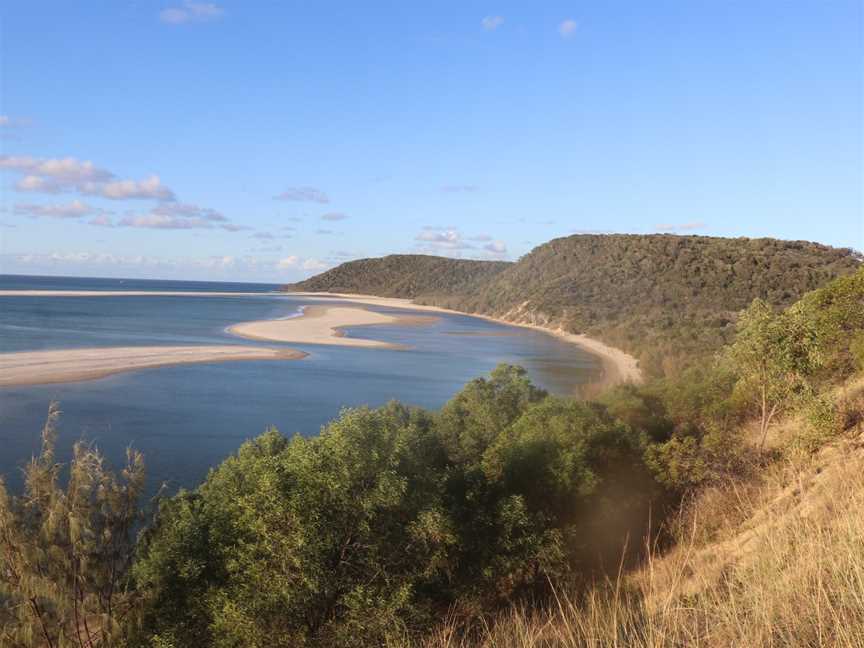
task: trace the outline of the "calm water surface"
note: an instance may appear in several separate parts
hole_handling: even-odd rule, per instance
[[[572,394],[600,370],[596,360],[575,346],[539,332],[496,324],[467,316],[443,315],[429,326],[372,326],[346,334],[409,345],[410,350],[366,349],[293,344],[285,345],[311,353],[302,361],[227,362],[148,369],[85,382],[0,389],[0,470],[12,488],[20,487],[20,467],[38,449],[39,431],[51,399],[62,402],[59,450],[62,460],[68,459],[72,444],[82,436],[95,442],[116,467],[130,444],[145,453],[151,489],[165,481],[173,488],[194,486],[216,465],[243,442],[273,425],[286,434],[314,435],[344,407],[363,405],[378,406],[392,399],[431,408],[438,408],[469,380],[505,362],[523,365],[536,383],[555,393]],[[225,327],[241,321],[288,317],[310,301],[276,294],[277,285],[261,284],[0,276],[0,289],[85,290],[134,290],[257,293],[237,296],[35,297],[0,297],[0,352],[108,346],[222,344],[284,346],[240,339],[225,332]],[[386,313],[387,308],[369,307]]]

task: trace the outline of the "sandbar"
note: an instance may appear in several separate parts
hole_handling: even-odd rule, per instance
[[[601,362],[603,373],[602,378],[591,385],[596,390],[626,383],[640,384],[645,380],[636,358],[619,349],[583,334],[571,333],[559,328],[504,318],[499,318],[473,313],[467,313],[444,308],[413,303],[410,299],[380,297],[371,295],[317,292],[289,292],[285,294],[311,300],[336,300],[399,309],[409,309],[415,311],[448,313],[475,317],[510,326],[516,326],[541,331],[568,342],[578,345]]]
[[[286,293],[272,292],[226,292],[188,291],[164,291],[106,290],[102,291],[96,290],[31,290],[0,290],[0,297],[139,297],[143,296],[154,297],[191,297],[227,297],[250,296],[284,296]]]
[[[286,348],[280,349],[234,345],[206,346],[169,346],[105,347],[15,352],[0,354],[0,387],[62,383],[96,379],[118,373],[171,365],[248,360],[296,360],[307,356],[304,352]]]
[[[344,329],[348,327],[368,326],[394,324],[401,325],[419,325],[431,323],[436,317],[398,315],[379,312],[353,306],[306,306],[302,315],[284,319],[266,320],[239,323],[228,327],[227,332],[248,339],[293,343],[396,349],[405,349],[403,345],[356,337],[347,336]]]

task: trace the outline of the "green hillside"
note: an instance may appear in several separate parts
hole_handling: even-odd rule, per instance
[[[412,298],[421,303],[500,317],[511,321],[539,323],[591,335],[636,355],[647,372],[654,375],[671,374],[731,340],[736,314],[758,296],[774,306],[785,306],[835,277],[853,272],[862,261],[855,252],[802,241],[662,235],[578,235],[553,240],[540,246],[515,263],[467,261],[416,255],[403,255],[350,262],[287,288],[293,290],[348,292]]]
[[[286,286],[287,290],[338,292],[405,298],[416,298],[421,295],[427,298],[474,294],[489,280],[513,264],[506,262],[465,260],[425,255],[390,255],[382,258],[373,258],[351,261],[302,282]]]

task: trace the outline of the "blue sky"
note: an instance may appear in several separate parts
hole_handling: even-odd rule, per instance
[[[836,246],[864,248],[864,168],[862,3],[851,1],[500,2],[239,2],[8,1],[1,8],[0,272],[282,281],[293,280],[351,258],[403,252],[514,259],[550,238],[581,232],[660,232],[815,240]]]

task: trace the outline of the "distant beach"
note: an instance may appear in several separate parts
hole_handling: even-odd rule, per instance
[[[306,357],[306,353],[291,349],[277,349],[262,347],[209,345],[205,346],[172,346],[116,347],[15,352],[0,354],[0,387],[73,382],[96,379],[118,373],[143,369],[182,364],[250,360],[295,360]]]
[[[435,321],[436,317],[398,315],[376,312],[364,308],[335,306],[306,306],[301,316],[272,320],[255,321],[237,324],[227,328],[228,332],[247,339],[293,343],[397,349],[405,348],[395,344],[362,338],[346,336],[344,329],[348,327],[370,326],[391,324],[398,325],[421,325]]]
[[[292,292],[286,294],[307,299],[334,299],[356,303],[420,311],[459,314],[507,325],[538,330],[579,346],[600,360],[603,368],[603,377],[592,385],[595,390],[624,383],[641,383],[644,379],[636,358],[623,351],[588,336],[528,323],[516,322],[473,313],[466,313],[438,307],[416,304],[408,299],[377,297],[370,295],[331,293]]]

